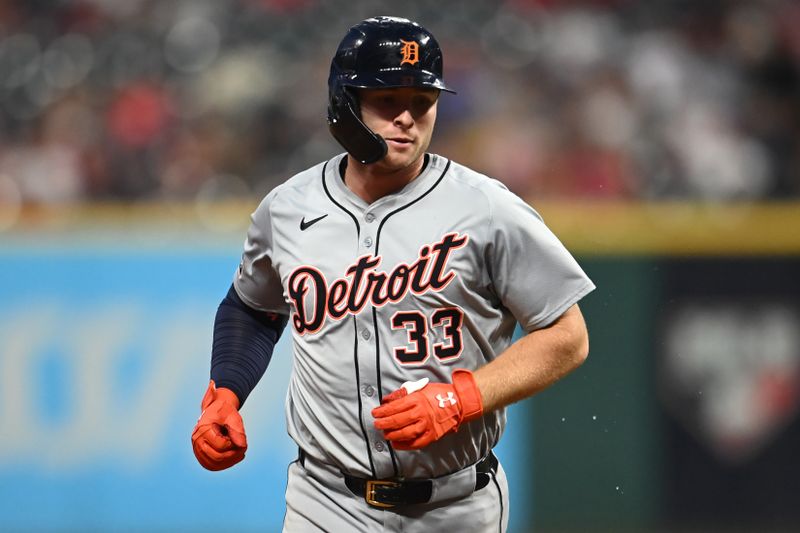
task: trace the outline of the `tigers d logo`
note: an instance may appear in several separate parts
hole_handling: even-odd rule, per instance
[[[419,46],[417,42],[413,41],[406,41],[401,39],[401,43],[404,43],[401,49],[402,59],[400,65],[407,64],[413,65],[419,62],[418,54],[419,50]]]

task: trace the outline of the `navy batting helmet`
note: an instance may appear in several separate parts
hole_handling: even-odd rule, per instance
[[[377,17],[364,20],[350,29],[341,42],[332,60],[328,82],[329,91],[328,122],[332,135],[351,155],[365,165],[383,159],[388,149],[383,138],[367,127],[360,118],[360,107],[354,88],[389,88],[412,87],[430,88],[453,92],[443,81],[443,59],[439,44],[430,32],[418,24],[407,19],[394,17]]]

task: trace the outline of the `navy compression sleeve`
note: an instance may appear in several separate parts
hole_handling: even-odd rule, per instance
[[[225,387],[232,390],[243,404],[266,370],[277,342],[288,320],[285,316],[257,310],[245,304],[232,286],[218,308],[214,325],[211,364],[211,376],[217,387]]]

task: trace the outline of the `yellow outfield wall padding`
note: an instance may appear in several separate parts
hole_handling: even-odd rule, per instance
[[[800,202],[762,203],[691,203],[669,202],[647,203],[611,202],[539,202],[534,205],[551,228],[576,255],[792,255],[800,253]]]
[[[542,216],[547,224],[576,256],[659,255],[676,256],[719,255],[800,255],[800,201],[760,203],[641,202],[605,201],[534,201],[527,199]],[[217,241],[228,234],[239,243],[249,222],[249,215],[256,208],[258,200],[211,202],[100,203],[41,207],[26,206],[0,228],[0,237],[39,234],[95,233],[134,230],[138,232],[154,231],[162,235],[198,234],[212,233]]]

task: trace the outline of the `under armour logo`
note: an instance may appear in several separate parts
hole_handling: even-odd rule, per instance
[[[442,408],[446,407],[448,401],[451,405],[455,405],[457,402],[453,392],[448,392],[446,398],[441,394],[436,394],[436,398],[439,402],[439,407]]]
[[[407,63],[413,65],[419,62],[419,58],[418,56],[419,50],[419,46],[417,42],[413,41],[406,41],[401,39],[400,41],[404,44],[401,49],[402,59],[400,66]]]

